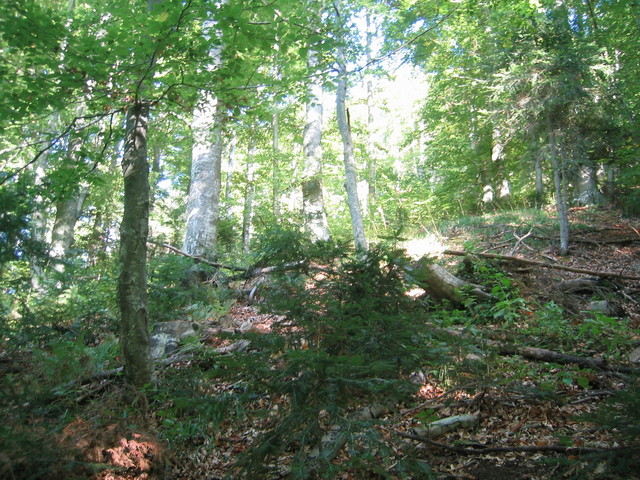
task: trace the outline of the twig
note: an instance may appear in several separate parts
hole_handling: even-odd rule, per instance
[[[515,229],[512,234],[517,240],[516,244],[514,246],[511,251],[511,255],[515,254],[517,250],[519,245],[521,244],[523,245],[530,250],[534,250],[525,243],[524,244],[524,240],[532,234],[533,228],[531,228],[526,234],[521,237],[520,238],[517,234]]]

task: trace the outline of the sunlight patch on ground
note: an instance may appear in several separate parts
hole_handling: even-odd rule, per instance
[[[440,256],[446,247],[442,242],[440,238],[435,235],[428,235],[428,236],[407,241],[402,244],[402,246],[406,251],[408,256],[416,260],[425,256]]]
[[[415,287],[405,292],[405,295],[411,298],[415,299],[420,298],[426,294],[425,290],[419,287]]]

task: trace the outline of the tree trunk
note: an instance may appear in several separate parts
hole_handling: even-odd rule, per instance
[[[544,185],[543,176],[542,161],[540,153],[534,148],[534,153],[535,157],[534,160],[535,182],[535,188],[536,208],[542,208],[543,204],[544,196]]]
[[[72,192],[68,192],[56,201],[56,215],[51,235],[51,239],[50,258],[53,265],[53,269],[59,273],[63,273],[65,268],[65,260],[68,254],[70,248],[74,241],[75,233],[75,226],[82,212],[84,203],[89,193],[89,185],[85,182],[81,182],[81,185],[76,186]],[[72,163],[76,163],[80,162],[79,151],[82,144],[82,140],[78,138],[74,138],[69,141],[67,151],[68,156]]]
[[[35,198],[35,208],[32,215],[31,226],[31,235],[34,242],[39,246],[45,247],[46,226],[45,209],[45,203],[42,195],[39,190]],[[32,255],[30,260],[31,287],[35,293],[41,294],[45,293],[44,280],[44,263],[43,261],[44,255]],[[46,159],[43,154],[35,165],[34,180],[34,184],[38,190],[44,189],[43,184],[46,174]]]
[[[549,118],[548,120],[548,128],[550,155],[553,171],[557,210],[559,222],[560,236],[560,243],[559,254],[563,256],[568,254],[569,234],[568,205],[567,207],[564,174],[564,162],[558,160],[558,150],[556,134]]]
[[[75,226],[79,219],[82,212],[83,206],[89,192],[89,185],[83,185],[77,194],[65,199],[62,199],[56,203],[56,216],[52,232],[50,256],[53,261],[53,269],[60,273],[64,273],[64,262],[75,239]]]
[[[302,187],[303,205],[303,213],[305,221],[305,228],[314,240],[328,241],[330,237],[324,205],[322,182],[322,125],[323,109],[321,101],[322,93],[322,86],[312,79],[312,83],[309,87],[309,98],[306,107],[306,117],[303,135],[303,148],[305,159]],[[317,66],[316,53],[311,51],[309,55],[309,67],[312,72]]]
[[[349,115],[346,105],[347,81],[346,61],[343,54],[342,49],[338,48],[338,73],[336,103],[338,126],[343,141],[344,155],[345,175],[346,177],[345,186],[347,194],[355,247],[359,250],[367,250],[368,246],[365,232],[360,203],[358,196],[358,187],[355,158]]]
[[[255,177],[256,165],[254,158],[256,154],[254,142],[252,139],[251,142],[246,161],[246,187],[244,201],[242,240],[243,252],[247,255],[250,251],[250,243],[252,236],[254,209],[255,186],[254,177]]]
[[[273,214],[276,219],[280,217],[280,191],[279,180],[280,176],[279,171],[280,167],[279,122],[279,114],[277,110],[273,113],[272,120],[272,130],[273,134],[272,143],[273,167],[272,176],[272,208]]]
[[[505,147],[501,127],[493,127],[491,153],[492,174],[494,185],[493,190],[498,194],[496,199],[498,202],[509,201],[511,194],[511,186],[508,174],[505,170],[504,165],[504,149]]]
[[[366,80],[367,136],[367,140],[366,151],[367,155],[366,164],[366,190],[363,204],[363,216],[368,217],[370,213],[371,205],[376,193],[376,170],[377,166],[376,157],[377,155],[375,137],[374,106],[373,74],[369,73]],[[373,33],[371,26],[371,16],[368,12],[366,15],[366,64],[369,66],[372,62],[371,52],[372,54]]]
[[[120,329],[120,340],[124,364],[124,373],[127,381],[138,388],[152,382],[152,364],[150,356],[150,345],[147,302],[147,266],[146,261],[149,215],[149,166],[147,156],[147,143],[149,104],[145,101],[139,101],[130,107],[127,114],[125,143],[122,164],[124,180],[124,209],[120,232],[120,272],[118,284],[118,302],[121,314]]]
[[[588,206],[599,205],[604,203],[604,197],[598,188],[597,177],[597,167],[593,165],[588,165],[582,164],[577,166],[577,172],[575,182],[576,190],[574,198],[577,205]]]
[[[183,250],[193,255],[214,258],[216,253],[217,230],[219,217],[219,202],[221,186],[221,171],[222,143],[221,120],[223,112],[221,104],[208,93],[194,112],[192,127],[194,142],[192,150],[191,180],[187,205],[187,215]]]

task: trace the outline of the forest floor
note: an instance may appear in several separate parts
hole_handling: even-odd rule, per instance
[[[581,368],[575,364],[530,357],[477,344],[469,351],[461,344],[455,375],[440,371],[415,372],[418,393],[411,402],[381,408],[375,415],[377,430],[399,457],[408,452],[429,464],[436,478],[477,480],[626,479],[640,478],[640,454],[620,455],[622,446],[640,449],[639,439],[625,439],[619,425],[603,426],[582,417],[594,415],[611,398],[637,381],[640,359],[629,359],[640,345],[640,223],[607,210],[577,209],[571,211],[572,233],[570,256],[556,256],[555,233],[549,225],[533,227],[526,219],[491,217],[465,225],[459,223],[443,229],[431,238],[443,250],[471,249],[477,254],[492,253],[592,271],[593,275],[491,259],[517,296],[500,296],[504,312],[496,311],[496,322],[473,325],[452,321],[438,324],[463,335],[478,335],[501,344],[512,344],[591,359],[602,359],[614,368]],[[46,430],[52,410],[34,408],[22,424],[8,420],[5,426],[17,440],[13,446],[6,431],[0,438],[0,475],[4,478],[88,478],[108,480],[160,479],[181,480],[233,478],[234,461],[259,435],[266,419],[252,415],[248,404],[241,417],[223,419],[213,436],[203,427],[189,431],[187,426],[175,427],[172,442],[160,432],[169,429],[171,416],[162,414],[177,405],[168,397],[163,408],[148,405],[143,397],[128,399],[130,408],[121,409],[124,389],[111,377],[80,386],[70,394],[77,412],[65,419],[57,432]],[[21,476],[21,464],[28,463],[29,451],[21,450],[36,433],[57,444],[59,459],[67,458],[71,467],[43,465],[42,475]],[[223,317],[226,330],[269,332],[274,318],[247,301],[237,301]],[[474,415],[477,420],[471,428],[457,428],[431,439],[424,436],[424,426],[432,421],[459,415]],[[160,381],[186,373],[193,363],[188,355],[160,369]],[[230,343],[220,337],[220,320],[205,325],[204,343],[217,349]],[[462,278],[467,274],[460,257],[442,255],[440,262]],[[193,387],[221,397],[234,390],[232,382]],[[290,478],[290,456],[277,459],[279,475],[267,478]],[[20,368],[29,368],[30,358],[23,356],[11,359],[2,358],[4,375],[13,361]],[[271,402],[274,415],[287,399],[255,399],[256,410],[264,411],[264,402]],[[610,313],[593,313],[594,302],[606,300]],[[3,415],[29,407],[3,402]],[[383,478],[347,472],[336,478],[346,479]],[[600,275],[596,272],[609,272],[637,279]],[[346,448],[332,461],[346,461]],[[639,412],[626,412],[631,419],[639,420]],[[587,285],[570,282],[588,277]],[[473,318],[472,308],[461,315]],[[631,462],[620,471],[621,461]],[[101,470],[92,473],[90,464]]]
[[[615,448],[620,447],[620,439],[612,429],[600,429],[577,418],[596,412],[600,404],[627,385],[628,376],[614,371],[600,371],[506,356],[498,359],[486,370],[468,374],[462,384],[427,374],[420,377],[421,386],[414,405],[399,405],[381,416],[379,429],[391,444],[397,444],[399,438],[415,447],[418,455],[427,461],[439,478],[489,480],[584,478],[640,478],[640,460],[636,457],[637,476],[626,473],[619,477],[610,471],[608,462],[615,462]],[[629,354],[640,345],[640,281],[592,276],[550,268],[534,268],[509,262],[500,262],[502,270],[513,282],[528,307],[523,318],[480,327],[493,338],[515,338],[531,347],[540,346],[585,357],[606,358],[613,363],[629,364]],[[574,209],[571,213],[573,232],[570,256],[557,257],[553,232],[537,229],[520,230],[525,223],[484,223],[466,227],[457,225],[439,235],[440,247],[455,250],[473,243],[473,251],[513,256],[599,272],[612,272],[640,278],[640,224],[607,210]],[[226,431],[215,440],[216,453],[211,456],[208,444],[194,450],[186,449],[179,457],[190,459],[174,471],[175,479],[222,478],[227,474],[236,454],[246,449],[259,432],[259,424],[229,422]],[[480,424],[472,430],[456,430],[438,437],[433,443],[401,437],[424,424],[426,417],[445,418],[463,414],[475,414]],[[559,326],[544,339],[534,335],[520,335],[531,329],[529,323],[536,314],[535,309],[554,304],[572,313],[570,327]],[[255,306],[237,302],[226,317],[236,329],[269,331],[274,316],[259,313]],[[619,316],[607,320],[618,324],[612,329],[598,322],[590,323],[593,314],[587,311],[593,298],[608,298]],[[595,290],[562,291],[558,286],[567,281],[586,277],[599,280]],[[581,448],[603,449],[602,454],[581,460]],[[446,263],[454,270],[461,259],[449,256]],[[609,336],[605,342],[593,342],[593,336]],[[346,473],[342,478],[358,480],[359,475]],[[283,457],[281,468],[292,459]],[[215,333],[209,340],[218,346]],[[498,451],[481,451],[496,446]]]

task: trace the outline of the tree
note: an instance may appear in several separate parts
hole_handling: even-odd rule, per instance
[[[354,242],[357,249],[366,250],[369,246],[366,238],[362,213],[358,192],[358,185],[353,141],[351,133],[351,126],[349,117],[349,113],[346,106],[347,80],[346,60],[343,53],[339,47],[337,54],[337,63],[338,73],[336,99],[336,110],[339,130],[342,138],[343,146],[343,157],[345,169],[345,184],[351,220]]]
[[[141,387],[151,382],[153,372],[150,354],[150,339],[147,300],[147,246],[149,211],[149,165],[147,159],[147,138],[150,107],[148,101],[142,97],[132,105],[127,113],[125,144],[122,165],[124,181],[124,209],[120,232],[120,273],[118,281],[118,302],[121,316],[120,325],[120,339],[123,356],[125,378],[134,386]]]
[[[314,239],[327,241],[330,237],[323,199],[322,174],[322,121],[323,117],[322,96],[322,85],[315,79],[317,64],[317,52],[309,51],[308,65],[312,80],[309,86],[308,98],[305,110],[305,124],[303,138],[303,148],[305,159],[305,163],[302,183],[303,211],[306,229]]]
[[[214,258],[216,253],[216,246],[219,215],[219,204],[221,184],[221,166],[223,146],[222,121],[225,112],[219,101],[215,99],[209,94],[205,94],[200,103],[194,111],[192,129],[194,140],[192,150],[192,157],[190,182],[183,250],[192,255]]]

